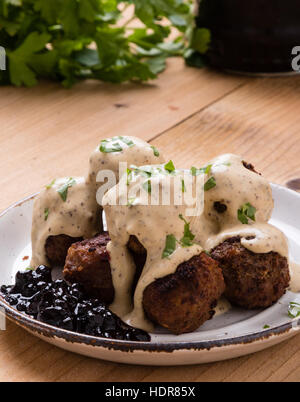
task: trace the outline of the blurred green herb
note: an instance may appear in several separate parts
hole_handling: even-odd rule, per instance
[[[204,191],[207,191],[215,187],[216,185],[216,181],[214,177],[211,177],[205,182],[204,187]]]
[[[164,165],[165,170],[166,170],[170,173],[174,172],[175,171],[175,167],[173,162],[171,159],[169,162]]]
[[[290,302],[289,305],[288,310],[288,314],[290,318],[296,318],[300,316],[300,304],[296,302]]]
[[[57,190],[60,195],[60,196],[64,202],[67,200],[68,191],[69,187],[71,187],[76,184],[76,181],[72,178],[71,177]]]
[[[248,218],[254,221],[255,221],[255,218],[256,208],[249,203],[246,203],[242,205],[240,209],[239,208],[237,213],[238,217],[238,220],[243,224],[248,224]]]
[[[0,45],[6,49],[8,70],[0,72],[0,84],[34,86],[42,77],[59,81],[66,87],[70,87],[77,82],[86,79],[94,79],[118,83],[130,80],[145,81],[156,78],[157,74],[165,69],[167,57],[184,54],[187,41],[194,21],[192,0],[129,0],[125,1],[115,0],[0,0]],[[191,38],[191,44],[201,50],[205,50],[207,35],[196,30]],[[174,39],[170,39],[171,30]]]
[[[44,211],[44,220],[47,221],[49,214],[49,208],[45,208]]]
[[[184,221],[184,235],[180,240],[181,245],[184,247],[189,247],[193,245],[193,241],[195,237],[195,235],[191,232],[190,227],[190,223],[186,221],[182,214],[181,215],[180,213],[179,218]]]
[[[56,179],[53,179],[50,184],[46,185],[45,187],[46,189],[50,189],[55,183]]]
[[[153,150],[154,156],[159,157],[160,155],[159,151],[158,150],[155,146],[151,146],[152,150]]]

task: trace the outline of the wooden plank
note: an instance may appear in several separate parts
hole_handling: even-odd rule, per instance
[[[5,191],[0,192],[0,210],[19,199],[35,192],[51,178],[67,175],[83,175],[87,169],[88,158],[91,150],[95,148],[101,138],[120,134],[135,135],[147,140],[152,138],[235,89],[248,80],[244,78],[218,74],[204,69],[200,70],[185,67],[182,60],[171,59],[166,72],[161,75],[159,79],[148,84],[125,84],[121,86],[91,82],[79,84],[70,90],[63,89],[56,84],[46,84],[30,89],[19,89],[7,87],[1,89],[0,108],[1,134],[0,160],[1,178],[0,182]]]
[[[243,155],[246,160],[254,164],[256,168],[272,181],[283,184],[292,179],[300,177],[299,153],[300,149],[300,100],[298,93],[300,86],[300,76],[281,79],[256,79],[182,123],[155,140],[155,144],[173,158],[176,166],[189,167],[193,165],[200,165],[211,158],[222,153],[234,153]]]
[[[179,166],[201,165],[206,160],[220,153],[229,152],[242,154],[270,179],[283,184],[290,179],[300,177],[300,166],[298,161],[300,133],[299,98],[300,77],[285,79],[262,79],[246,80],[243,86],[233,91],[229,90],[228,96],[220,95],[221,100],[208,102],[199,107],[200,112],[180,123],[171,129],[160,135],[165,129],[163,124],[145,119],[145,127],[153,124],[152,132],[156,137],[153,143],[162,149]],[[284,380],[299,381],[299,335],[281,344],[255,354],[223,362],[195,366],[162,368],[129,366],[90,359],[65,352],[38,340],[10,323],[6,332],[0,333],[0,350],[2,361],[0,368],[0,380],[78,381],[82,380],[111,381],[165,381],[169,380],[178,381],[190,380],[205,381],[251,381]],[[68,144],[73,152],[65,156],[66,149],[65,140],[45,123],[46,117],[42,113],[42,127],[48,135],[44,148],[49,152],[39,161],[32,162],[32,157],[38,157],[41,150],[38,140],[43,136],[38,131],[38,119],[31,125],[26,126],[27,133],[32,132],[29,156],[21,148],[27,143],[18,138],[9,142],[7,146],[19,147],[16,152],[16,164],[22,165],[18,158],[24,158],[31,165],[30,169],[20,172],[20,179],[13,175],[9,179],[15,179],[19,185],[28,177],[30,189],[45,180],[51,165],[55,172],[64,172],[66,168],[85,163],[88,150],[81,150],[88,142],[89,148],[93,146],[97,130],[92,123],[98,121],[96,117],[101,115],[94,111],[94,117],[87,124],[94,132],[83,137],[74,135],[74,144]],[[28,186],[20,189],[10,180],[1,179],[2,184],[6,184],[9,190],[9,196],[1,194],[0,205],[5,204],[10,197],[16,199],[19,193],[25,192]],[[105,127],[135,127],[135,119],[141,118],[133,115],[129,123],[121,115],[119,124],[108,122],[103,123]],[[156,109],[154,99],[146,101],[148,108],[153,107],[157,112],[156,121],[160,108],[166,110],[172,99],[167,102],[165,97]],[[59,126],[70,142],[70,130],[62,117],[58,117]],[[15,128],[12,117],[6,129],[11,129],[12,139],[16,134]],[[12,163],[5,152],[2,156],[2,169],[5,161]],[[69,120],[72,108],[71,99],[67,99]],[[78,123],[82,130],[78,116],[74,116],[73,130]],[[109,116],[114,108],[110,105],[105,113]],[[181,97],[190,93],[182,88]],[[56,114],[60,108],[52,105],[54,109]],[[135,112],[141,109],[135,104]],[[177,124],[173,118],[171,125]],[[193,103],[197,103],[196,94]],[[122,108],[116,111],[124,113]],[[185,104],[186,99],[179,99]],[[139,95],[135,93],[134,101]],[[176,114],[178,110],[170,110]],[[173,93],[170,89],[169,96]]]

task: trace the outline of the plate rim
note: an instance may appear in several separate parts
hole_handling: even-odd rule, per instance
[[[300,319],[294,319],[272,328],[249,334],[223,339],[219,339],[203,341],[154,342],[125,341],[108,338],[103,338],[74,332],[59,328],[39,321],[28,316],[12,307],[0,295],[0,307],[4,308],[5,312],[10,320],[37,335],[49,338],[58,338],[76,344],[98,347],[102,347],[106,349],[125,352],[143,351],[150,352],[171,352],[181,350],[195,350],[200,351],[229,346],[237,345],[241,346],[260,341],[266,340],[273,336],[281,336],[286,335],[293,330],[296,334],[300,328]],[[18,201],[11,205],[0,213],[0,218],[7,214],[11,210],[22,205],[27,202],[34,199],[39,193],[37,192]],[[272,183],[270,185],[299,198],[300,202],[300,194],[295,191],[278,184]]]

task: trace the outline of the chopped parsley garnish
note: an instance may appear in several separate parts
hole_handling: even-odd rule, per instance
[[[131,165],[129,170],[131,170],[136,174],[141,175],[147,177],[151,177],[152,175],[151,168],[149,167],[148,169],[145,165],[143,168],[143,169],[138,167],[134,165]]]
[[[255,221],[255,218],[256,208],[249,203],[246,203],[242,205],[240,209],[239,208],[237,212],[238,220],[243,224],[248,224],[248,218],[254,221]]]
[[[131,147],[135,145],[133,141],[127,137],[119,136],[118,138],[129,147]]]
[[[53,179],[51,183],[45,186],[46,189],[50,189],[55,183],[56,179]]]
[[[300,303],[295,302],[291,302],[289,303],[288,312],[288,316],[293,319],[299,317],[300,315]]]
[[[64,202],[67,200],[68,190],[71,187],[76,184],[76,182],[73,178],[69,178],[67,182],[65,183],[57,190],[61,197]]]
[[[204,191],[207,191],[215,187],[216,185],[216,181],[214,177],[210,177],[206,182],[204,185]]]
[[[154,156],[159,157],[160,155],[159,151],[158,150],[155,146],[151,146],[152,150],[153,150]]]
[[[32,267],[28,267],[24,270],[27,271],[32,271],[36,269]]]
[[[146,180],[148,181],[144,182],[142,186],[144,190],[150,194],[151,192],[151,180]]]
[[[190,223],[185,220],[182,214],[181,215],[180,213],[179,218],[184,221],[184,233],[183,237],[180,240],[180,244],[184,247],[189,247],[193,245],[193,241],[195,237],[195,236],[190,230]]]
[[[205,174],[209,175],[211,170],[212,164],[211,164],[201,168],[191,167],[191,169],[190,170],[192,175],[195,176],[197,176],[201,174]]]
[[[182,189],[182,193],[186,192],[186,190],[185,183],[183,179],[181,179]]]
[[[172,234],[170,234],[166,236],[166,238],[165,247],[162,254],[162,259],[167,258],[175,251],[176,247],[176,239],[174,235]]]
[[[175,167],[172,160],[169,161],[169,162],[164,165],[165,170],[166,170],[170,173],[174,171],[175,171]]]
[[[127,178],[126,183],[128,187],[131,182],[132,180],[132,169],[131,171],[128,167],[127,170]]]
[[[202,172],[203,174],[203,172],[202,168],[198,169],[195,167],[191,167],[190,172],[191,170],[191,173],[193,176],[197,176],[201,174]]]
[[[47,221],[49,214],[49,208],[45,208],[44,211],[44,220]]]
[[[263,329],[267,329],[271,327],[270,326],[266,324],[266,325],[263,326]]]
[[[133,206],[136,199],[135,197],[130,197],[128,200],[127,205],[128,207],[132,207]]]
[[[106,141],[105,140],[101,142],[100,148],[99,148],[102,153],[106,153],[121,152],[123,149],[119,142],[112,143],[111,145]]]
[[[110,153],[119,152],[123,151],[123,147],[121,143],[125,144],[129,147],[131,147],[135,145],[133,141],[127,137],[119,136],[118,137],[114,137],[110,139],[106,139],[102,140],[99,149],[102,153]]]

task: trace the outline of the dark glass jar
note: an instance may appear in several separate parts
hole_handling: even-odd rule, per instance
[[[269,73],[288,72],[292,71],[291,63],[292,57],[291,53],[294,46],[300,46],[300,0],[200,0],[197,22],[197,26],[211,29],[211,42],[210,49],[207,54],[208,62],[211,66],[219,68],[254,73]]]

